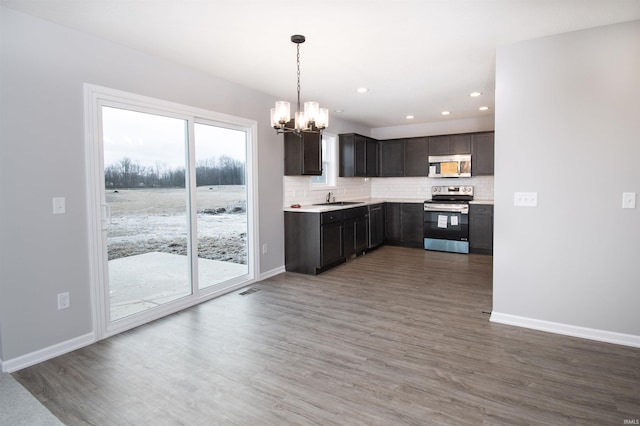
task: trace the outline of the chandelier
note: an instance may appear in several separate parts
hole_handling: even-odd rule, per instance
[[[328,125],[329,114],[327,108],[320,108],[318,102],[310,101],[304,103],[304,110],[301,110],[300,95],[300,45],[306,41],[305,36],[301,35],[291,35],[291,41],[297,45],[297,106],[294,118],[293,128],[291,126],[290,103],[285,101],[277,101],[274,108],[271,109],[271,124],[277,132],[277,134],[288,133],[294,133],[301,137],[303,133],[321,133]]]

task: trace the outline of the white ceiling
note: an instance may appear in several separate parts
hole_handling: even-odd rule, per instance
[[[493,113],[495,82],[495,52],[498,45],[597,26],[640,19],[640,0],[285,0],[199,0],[136,1],[132,0],[0,0],[2,5],[201,70],[293,103],[296,98],[296,49],[289,37],[293,34],[304,34],[308,40],[301,47],[301,101],[313,100],[330,109],[332,118],[337,116],[373,127],[379,127],[474,117]],[[358,87],[370,88],[367,94],[355,93]],[[478,90],[484,94],[474,99],[468,95]],[[478,110],[482,104],[491,107],[486,113]],[[440,114],[444,109],[452,112],[447,118]],[[409,113],[416,117],[411,122],[404,117]]]

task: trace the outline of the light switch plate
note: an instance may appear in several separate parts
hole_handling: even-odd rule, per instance
[[[64,197],[56,197],[54,198],[53,199],[53,214],[62,214],[66,213],[66,202]]]
[[[622,208],[636,208],[636,193],[634,192],[625,192],[624,191],[623,196]]]
[[[537,207],[537,192],[516,192],[514,195],[514,206]]]

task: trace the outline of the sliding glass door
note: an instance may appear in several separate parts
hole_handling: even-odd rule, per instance
[[[198,122],[195,126],[195,160],[198,256],[198,288],[203,289],[232,278],[248,273],[247,257],[248,253],[247,237],[248,233],[246,170],[246,132]]]
[[[114,321],[170,302],[185,296],[192,294],[189,272],[188,246],[189,242],[189,206],[185,173],[187,168],[188,122],[181,119],[111,107],[102,107],[102,119],[104,150],[105,200],[110,216],[107,232],[108,275],[110,320]]]
[[[165,105],[160,109],[149,108],[148,103],[123,102],[98,95],[94,109],[95,119],[94,128],[99,149],[92,149],[101,176],[94,178],[100,193],[95,220],[99,225],[96,259],[101,259],[102,266],[95,267],[100,282],[97,287],[102,313],[103,333],[108,335],[162,316],[239,286],[252,279],[254,274],[253,233],[254,207],[250,163],[251,144],[250,129],[246,126],[216,120],[203,114],[185,114],[183,109],[172,110]]]

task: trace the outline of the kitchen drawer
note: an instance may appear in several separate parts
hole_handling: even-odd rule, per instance
[[[493,206],[488,204],[470,204],[470,211],[474,213],[475,214],[493,214]]]
[[[322,213],[321,216],[321,224],[323,225],[331,223],[340,222],[343,220],[343,211],[341,210],[337,210],[339,211],[334,211]]]
[[[363,207],[350,208],[342,210],[344,220],[346,220],[354,218],[366,216],[368,213],[368,207],[366,206],[361,206]]]

